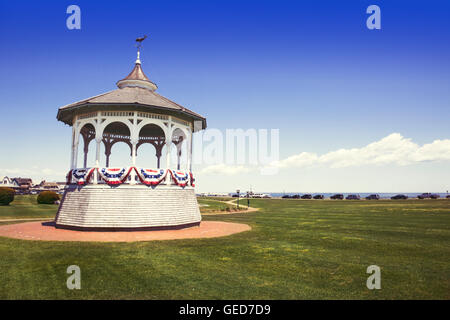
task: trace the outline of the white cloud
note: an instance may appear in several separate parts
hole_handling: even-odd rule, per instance
[[[321,165],[333,168],[338,168],[367,165],[384,165],[388,164],[405,165],[428,161],[445,161],[450,160],[450,139],[436,140],[431,143],[420,146],[398,133],[393,133],[380,140],[369,144],[361,148],[343,149],[329,152],[320,156],[315,153],[304,152],[272,163],[273,166],[281,168],[294,167],[304,167],[316,165]]]

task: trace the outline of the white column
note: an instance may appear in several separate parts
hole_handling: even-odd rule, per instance
[[[136,163],[137,145],[139,141],[139,135],[137,121],[137,112],[134,112],[133,117],[132,129],[130,133],[130,141],[132,145],[132,166],[136,168]],[[130,175],[130,184],[136,184],[136,173],[133,169]]]
[[[101,146],[102,138],[96,137],[95,142],[96,140],[96,157],[95,166],[98,170],[99,167],[100,159],[100,150]],[[98,173],[99,172],[95,171],[93,176],[94,180],[94,182],[92,183],[97,184],[98,182]]]
[[[187,141],[187,165],[186,169],[189,171],[192,171],[192,144],[193,134],[191,128],[189,130],[189,135]]]
[[[173,117],[169,116],[168,127],[166,131],[166,169],[170,169],[171,165],[171,156],[172,136],[172,118]],[[171,184],[171,175],[167,173],[166,180],[166,184],[169,185]]]
[[[73,122],[72,131],[71,148],[71,153],[70,168],[71,170],[75,168],[74,165],[75,143],[75,125]]]
[[[98,182],[98,167],[99,169],[100,163],[100,153],[101,143],[103,139],[103,130],[101,126],[101,121],[100,119],[101,113],[99,110],[97,113],[97,118],[94,126],[95,130],[96,152],[96,157],[95,166],[97,169],[93,174],[94,182],[92,183],[97,184]]]
[[[79,139],[79,135],[78,128],[75,129],[74,146],[73,150],[74,155],[73,160],[73,167],[74,169],[77,168],[78,152]]]

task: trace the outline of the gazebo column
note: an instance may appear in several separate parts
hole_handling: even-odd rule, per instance
[[[170,169],[171,165],[171,155],[172,135],[172,130],[171,117],[169,117],[168,129],[167,131],[165,144],[166,146],[166,169]],[[171,176],[172,175],[168,174],[166,176],[166,183],[167,185],[171,185],[172,183]]]
[[[87,166],[87,159],[89,148],[89,144],[90,140],[88,138],[84,133],[83,135],[84,149],[83,147],[84,155],[83,168],[86,168]]]
[[[109,167],[109,160],[111,153],[110,149],[109,151],[105,151],[105,156],[106,160],[105,165],[107,167]]]
[[[85,146],[84,151],[84,166],[82,167],[86,168],[87,166],[87,160],[88,150],[85,149],[87,149]]]
[[[110,139],[106,138],[105,138],[101,141],[103,141],[105,148],[105,167],[109,167],[109,163],[111,152],[112,145],[112,141]]]
[[[96,140],[96,158],[95,165],[97,169],[99,168],[100,158],[100,150],[102,139],[102,137],[96,137],[95,142]],[[94,184],[97,184],[98,182],[98,173],[99,172],[95,171],[94,176]]]
[[[75,168],[74,164],[75,150],[75,126],[73,126],[72,129],[71,149],[71,153],[70,168],[71,170]]]
[[[137,140],[132,140],[131,143],[131,148],[132,166],[135,167],[136,165],[137,145],[139,141]],[[135,170],[132,170],[130,174],[131,180],[130,179],[130,184],[136,184],[136,175]]]
[[[186,169],[191,172],[192,172],[192,144],[193,136],[192,131],[189,131],[189,136],[187,140],[187,164]]]
[[[150,142],[155,148],[156,153],[155,153],[157,160],[157,168],[159,169],[161,164],[160,163],[160,159],[162,155],[162,149],[165,144],[165,139],[162,139],[162,137],[158,137],[158,139]]]
[[[73,162],[73,167],[74,169],[77,168],[78,153],[79,135],[75,130],[74,144],[73,147],[73,155],[74,153]]]
[[[157,164],[157,165],[158,170],[161,166],[160,161],[160,159],[162,155],[162,149],[164,145],[164,143],[160,145],[159,145],[156,150]]]

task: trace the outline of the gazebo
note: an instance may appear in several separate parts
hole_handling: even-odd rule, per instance
[[[171,228],[181,228],[200,224],[201,218],[194,190],[194,178],[192,172],[192,133],[206,128],[206,118],[156,93],[157,87],[142,71],[139,48],[137,58],[133,69],[127,77],[117,82],[118,89],[58,108],[57,119],[72,127],[71,167],[67,177],[67,185],[55,219],[55,227],[82,230],[133,230]],[[140,147],[145,144],[150,144],[155,148],[156,166],[149,168],[136,166],[137,155]],[[130,161],[111,168],[112,147],[119,142],[127,144],[130,150]],[[89,146],[95,142],[95,164],[88,166]],[[78,163],[78,154],[81,150],[83,163]],[[161,157],[165,155],[165,163],[161,163]],[[182,159],[183,149],[187,154]],[[177,158],[176,163],[171,163],[173,158]]]

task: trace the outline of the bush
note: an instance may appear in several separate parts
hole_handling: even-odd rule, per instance
[[[43,191],[38,195],[37,200],[38,204],[53,204],[56,202],[54,201],[60,200],[60,196],[55,192],[51,191]]]
[[[14,189],[4,187],[0,187],[0,205],[9,205],[14,199],[15,192]]]

